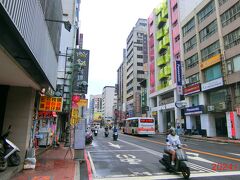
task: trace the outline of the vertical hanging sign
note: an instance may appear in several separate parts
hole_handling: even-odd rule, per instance
[[[183,94],[183,90],[182,85],[183,85],[182,78],[182,65],[180,60],[176,60],[176,80],[177,90],[178,94],[182,95]]]

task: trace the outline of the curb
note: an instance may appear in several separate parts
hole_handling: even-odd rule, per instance
[[[88,158],[88,156],[86,152],[86,150],[84,150],[84,158],[87,166],[88,176],[88,180],[92,180],[92,172],[90,162]]]
[[[216,139],[209,137],[210,138],[206,137],[197,137],[185,135],[180,135],[180,137],[185,138],[193,139],[204,140],[214,142],[218,142],[229,143],[236,144],[240,144],[240,140],[230,140]],[[158,135],[165,135],[167,134],[161,133],[155,133]]]

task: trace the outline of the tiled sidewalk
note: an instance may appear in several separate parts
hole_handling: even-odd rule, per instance
[[[68,148],[67,147],[63,147],[63,145],[59,145],[61,146],[57,148],[51,148],[49,149],[38,157],[36,167],[34,170],[24,170],[16,175],[13,179],[14,180],[67,180],[74,180],[75,175],[76,177],[77,161],[72,160],[71,155],[69,151],[65,159],[64,158],[68,150]]]

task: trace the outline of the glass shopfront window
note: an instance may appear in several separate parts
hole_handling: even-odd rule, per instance
[[[209,68],[207,68],[204,72],[204,76],[205,82],[208,82],[216,79],[222,77],[221,69],[221,65],[219,64],[213,66]]]
[[[214,91],[210,92],[209,95],[209,102],[212,106],[213,105],[227,101],[226,100],[227,93],[226,89],[221,89],[223,90]]]

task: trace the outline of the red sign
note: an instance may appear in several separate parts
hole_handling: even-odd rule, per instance
[[[57,116],[56,112],[52,111],[54,112],[50,111],[38,111],[38,119],[45,119],[50,118],[57,117]]]
[[[236,137],[235,124],[234,120],[235,122],[234,117],[234,112],[230,112],[230,117],[231,127],[232,133],[232,137]]]
[[[187,95],[195,93],[200,92],[200,84],[199,83],[197,84],[191,85],[185,88],[184,89],[184,95]]]
[[[140,119],[140,122],[143,123],[153,123],[155,121],[152,119]]]

